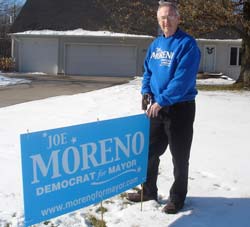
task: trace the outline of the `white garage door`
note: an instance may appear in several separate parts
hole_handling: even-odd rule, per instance
[[[25,38],[21,39],[19,52],[20,54],[19,67],[19,71],[24,72],[42,72],[50,74],[57,74],[58,70],[58,43],[57,39],[35,38]]]
[[[97,44],[93,45],[71,44],[66,44],[66,74],[77,75],[82,75],[113,76],[132,76],[136,75],[136,46],[126,46],[104,45],[99,45]]]

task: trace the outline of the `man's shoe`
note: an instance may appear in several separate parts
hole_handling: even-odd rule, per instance
[[[157,202],[157,198],[152,196],[149,196],[145,194],[144,193],[142,197],[141,195],[141,191],[139,191],[135,193],[127,193],[127,200],[134,202],[139,202],[143,201],[156,200]]]
[[[169,201],[165,207],[163,208],[163,212],[167,213],[168,214],[175,214],[177,213],[183,208],[184,204],[182,203],[176,203]]]

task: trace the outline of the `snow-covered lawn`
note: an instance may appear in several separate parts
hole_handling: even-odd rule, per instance
[[[250,123],[249,117],[250,109],[250,92],[199,92],[197,99],[197,112],[195,124],[195,131],[190,163],[189,193],[184,210],[176,215],[167,215],[161,212],[167,198],[169,189],[172,182],[172,170],[171,157],[168,151],[162,156],[158,186],[159,186],[159,203],[152,201],[143,203],[143,212],[140,211],[140,204],[130,204],[120,196],[113,197],[103,203],[107,211],[104,215],[104,219],[108,227],[168,227],[250,227],[250,217],[249,213],[250,207],[250,161],[249,137]],[[21,156],[19,136],[22,133],[61,127],[114,118],[137,114],[141,113],[140,106],[141,106],[140,87],[141,79],[137,78],[130,83],[96,91],[69,96],[61,96],[0,108],[0,170],[1,174],[0,189],[0,227],[23,227],[23,207],[21,171]],[[100,213],[96,212],[99,204],[53,219],[46,223],[37,224],[36,226],[81,227],[90,226],[86,220],[91,213],[100,219]]]

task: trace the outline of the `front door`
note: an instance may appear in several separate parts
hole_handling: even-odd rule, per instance
[[[204,50],[204,71],[207,72],[215,72],[215,61],[216,51],[216,47],[213,45],[205,45]]]

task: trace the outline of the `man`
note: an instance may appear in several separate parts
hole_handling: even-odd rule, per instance
[[[163,209],[164,212],[174,214],[183,208],[187,192],[188,180],[189,157],[193,134],[193,125],[195,114],[195,96],[197,95],[196,84],[196,75],[198,70],[200,59],[200,52],[197,46],[195,39],[188,35],[178,28],[180,17],[177,7],[174,3],[160,1],[157,16],[158,22],[163,32],[163,35],[155,39],[149,47],[145,60],[145,70],[142,83],[142,93],[144,101],[150,97],[151,101],[151,105],[146,113],[150,119],[150,140],[147,179],[143,186],[143,201],[152,200],[157,200],[157,181],[159,164],[160,160],[159,157],[163,154],[169,144],[174,168],[174,181],[169,193],[169,198],[167,204]],[[128,193],[127,199],[131,201],[137,202],[141,201],[141,191],[134,193]]]

